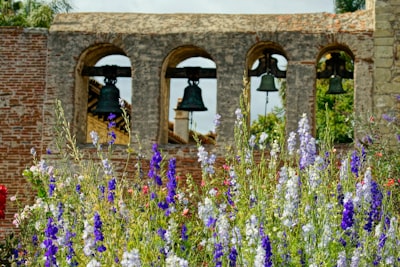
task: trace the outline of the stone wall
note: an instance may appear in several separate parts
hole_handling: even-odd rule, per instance
[[[399,19],[400,15],[400,5],[399,1],[393,0],[383,0],[379,1],[376,1],[375,11],[374,52],[375,56],[374,69],[373,108],[373,113],[377,118],[381,118],[383,114],[390,113],[390,109],[395,108],[396,98],[400,93],[400,23]],[[388,138],[392,138],[395,143],[398,143],[392,135]],[[383,134],[387,129],[382,127]]]

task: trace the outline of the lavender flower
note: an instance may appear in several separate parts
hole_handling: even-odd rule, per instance
[[[110,163],[108,159],[103,159],[102,162],[105,174],[107,175],[111,175],[112,173],[112,168]]]
[[[300,169],[303,169],[314,163],[315,159],[316,153],[315,139],[311,135],[307,117],[306,114],[303,114],[301,119],[299,122],[298,132],[300,143],[299,154],[300,152]]]
[[[216,114],[213,123],[214,121],[214,125],[215,129],[219,127],[221,123],[220,121],[221,117],[221,116],[220,114]]]
[[[341,228],[344,230],[346,230],[352,227],[354,223],[354,208],[350,193],[346,193],[344,200],[344,208],[342,217]]]
[[[161,167],[160,165],[162,159],[161,154],[158,149],[158,145],[157,144],[153,144],[152,148],[153,152],[153,154],[152,158],[150,162],[150,166],[148,174],[148,177],[154,179],[155,184],[160,186],[162,185],[162,181],[160,176],[158,173]]]
[[[65,244],[67,251],[67,257],[66,255],[67,262],[69,265],[70,266],[78,266],[78,265],[77,261],[72,258],[75,256],[75,251],[73,247],[73,245],[72,238],[76,236],[76,234],[69,231],[67,231],[65,235]]]
[[[340,267],[347,267],[346,257],[346,253],[345,251],[341,251],[339,254],[338,260],[337,261],[337,265],[335,266]]]
[[[375,181],[371,181],[371,188],[370,186],[371,191],[370,212],[369,210],[367,222],[364,227],[365,231],[371,232],[372,230],[372,226],[374,222],[377,223],[381,220],[382,211],[381,210],[383,195],[381,191],[379,189],[378,185]]]
[[[93,248],[94,250],[95,244],[95,242],[93,238],[92,237],[94,229],[93,226],[90,225],[88,221],[85,220],[84,223],[84,229],[82,234],[82,238],[84,242],[84,246],[83,251],[86,256],[92,256],[94,253]]]
[[[294,153],[294,152],[296,145],[296,133],[294,132],[290,132],[287,142],[287,146],[288,152],[289,155],[293,155]]]
[[[264,235],[262,239],[262,248],[263,248],[265,252],[264,267],[271,267],[272,265],[272,250],[270,241],[268,235]]]
[[[299,204],[300,200],[299,199],[299,177],[295,174],[294,170],[290,169],[289,172],[290,177],[288,181],[287,182],[286,187],[285,204],[284,202],[283,212],[282,216],[283,224],[288,227],[293,227],[297,222],[297,211]]]

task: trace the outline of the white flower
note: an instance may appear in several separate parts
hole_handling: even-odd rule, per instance
[[[92,259],[87,265],[87,267],[101,267],[101,265],[96,259]]]
[[[171,253],[167,256],[166,261],[166,267],[188,267],[188,261],[184,259],[180,258],[174,254],[172,253]]]
[[[137,249],[132,249],[132,250],[124,252],[122,257],[121,264],[122,267],[139,267],[141,266],[141,262],[139,252]]]

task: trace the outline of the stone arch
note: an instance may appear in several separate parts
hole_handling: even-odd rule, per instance
[[[246,89],[248,97],[248,101],[247,105],[249,109],[248,111],[250,115],[251,115],[251,107],[252,105],[251,100],[252,96],[251,83],[251,77],[256,76],[260,77],[264,74],[256,71],[255,70],[260,67],[262,58],[265,56],[265,52],[271,55],[278,55],[283,57],[288,60],[287,54],[283,47],[277,43],[270,41],[261,41],[252,46],[248,51],[246,57],[245,65],[247,72],[247,79],[249,82],[247,87],[246,85]],[[253,66],[257,60],[259,61],[258,66],[252,70]],[[249,117],[249,122],[248,120],[249,125],[251,124],[250,117],[252,116],[247,116]]]
[[[339,53],[344,53],[351,59],[352,67],[351,69],[345,66],[344,71],[348,72],[345,76],[340,78],[343,79],[352,79],[353,86],[352,87],[354,90],[351,95],[332,95],[330,100],[334,100],[333,104],[337,102],[339,98],[343,101],[343,97],[350,98],[352,102],[352,111],[354,111],[355,95],[356,93],[354,85],[355,85],[354,75],[355,71],[355,56],[351,49],[345,44],[334,43],[324,46],[319,52],[317,56],[315,65],[317,74],[315,82],[314,91],[314,99],[313,118],[313,126],[314,136],[318,137],[317,113],[320,107],[318,107],[318,101],[322,93],[326,94],[330,92],[327,91],[318,93],[317,82],[318,84],[318,79],[324,79],[329,80],[333,78],[329,77],[320,77],[322,76],[326,76],[328,72],[326,66],[321,70],[319,70],[319,66],[320,62],[324,60],[325,56],[327,61],[334,54],[339,55]],[[341,128],[344,129],[345,125],[343,124]],[[342,80],[339,82],[343,85]],[[338,118],[341,116],[336,116],[334,117]],[[327,98],[327,95],[322,97]],[[328,84],[328,91],[330,86]],[[346,142],[352,142],[350,140]]]
[[[73,113],[73,118],[74,126],[76,130],[76,134],[77,142],[82,144],[86,143],[87,129],[87,117],[88,93],[89,83],[90,77],[82,75],[83,68],[86,66],[93,67],[98,61],[104,57],[112,55],[118,55],[127,56],[123,49],[113,44],[107,43],[101,43],[90,46],[83,51],[78,58],[77,63],[74,74],[75,78],[74,96]]]
[[[209,53],[208,53],[202,48],[197,46],[191,45],[186,45],[175,48],[171,51],[165,58],[162,65],[160,79],[160,124],[158,138],[158,142],[161,144],[168,144],[168,138],[169,106],[174,103],[170,103],[170,80],[172,79],[166,77],[168,67],[169,68],[176,68],[179,63],[187,59],[194,57],[202,57],[214,61]]]

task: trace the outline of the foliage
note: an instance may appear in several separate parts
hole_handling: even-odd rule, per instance
[[[13,221],[19,228],[19,256],[18,260],[33,266],[144,266],[363,266],[379,265],[392,266],[399,264],[400,252],[397,248],[399,240],[398,214],[394,213],[392,188],[376,184],[381,179],[379,169],[374,171],[364,157],[363,149],[351,151],[347,154],[337,154],[330,143],[323,146],[326,150],[317,151],[315,141],[311,134],[307,116],[303,115],[299,123],[298,131],[291,133],[284,145],[274,142],[270,150],[260,147],[263,156],[256,162],[254,158],[255,144],[248,132],[246,108],[236,109],[235,142],[227,151],[223,166],[215,165],[216,157],[198,143],[198,155],[202,176],[201,181],[193,181],[191,174],[184,178],[176,173],[176,159],[164,157],[156,143],[152,147],[152,154],[147,175],[143,175],[141,151],[137,151],[138,173],[128,178],[117,170],[111,159],[113,150],[112,115],[109,122],[110,140],[107,144],[98,144],[94,131],[92,137],[96,155],[86,155],[75,146],[73,137],[68,131],[68,125],[62,115],[61,103],[57,102],[56,110],[59,121],[56,128],[64,143],[57,146],[64,151],[62,160],[52,162],[50,157],[34,158],[34,165],[26,171],[41,180],[48,194],[36,197],[35,204],[22,208]],[[134,153],[128,147],[128,154]]]
[[[49,28],[56,14],[64,12],[67,12],[71,10],[71,6],[67,0],[53,0],[49,1],[33,0],[18,1],[6,0],[0,0],[0,26],[10,26],[33,27],[38,27]]]
[[[365,0],[335,0],[335,9],[336,13],[342,13],[349,12],[353,12],[358,10],[365,9]]]
[[[273,143],[274,140],[281,140],[282,138],[281,134],[284,130],[285,125],[282,113],[283,113],[283,109],[276,108],[273,112],[267,114],[266,116],[262,115],[258,115],[258,120],[253,122],[250,128],[250,134],[255,136],[255,142],[259,144],[260,137],[263,133],[268,135],[265,140],[266,143],[269,144]]]

